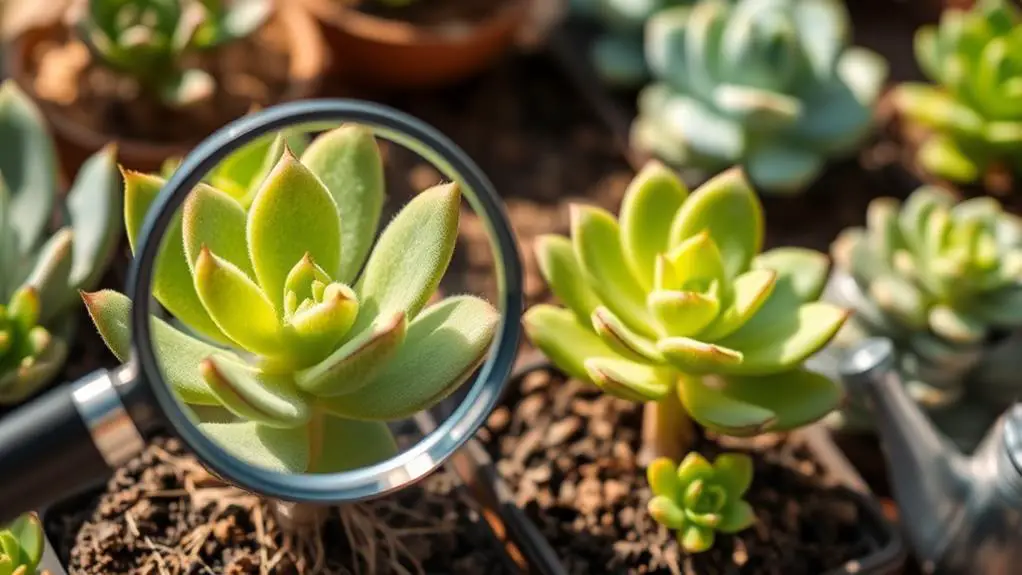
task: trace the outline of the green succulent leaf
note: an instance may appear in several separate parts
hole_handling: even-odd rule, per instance
[[[810,249],[797,247],[782,247],[772,249],[757,255],[752,263],[753,270],[771,270],[777,273],[776,283],[783,290],[788,291],[804,304],[819,299],[825,286],[829,272],[830,262],[825,254]]]
[[[784,371],[795,367],[822,348],[833,338],[849,316],[849,311],[825,302],[815,302],[804,304],[793,310],[771,302],[782,302],[780,298],[769,298],[753,319],[733,334],[721,340],[718,345],[742,351],[743,357],[742,363],[727,366],[725,373],[752,374],[762,375]]]
[[[247,215],[240,203],[228,194],[204,184],[198,184],[186,198],[183,209],[182,222],[183,245],[190,269],[194,273],[196,263],[204,247],[230,263],[252,279],[256,277],[250,260],[248,247],[245,240]]]
[[[30,575],[41,562],[45,543],[45,536],[39,517],[33,513],[28,513],[22,515],[6,526],[5,531],[11,535],[17,543],[20,557],[19,561],[29,572],[25,575]]]
[[[289,428],[272,427],[253,421],[234,421],[230,422],[199,422],[198,428],[227,452],[250,464],[272,471],[288,473],[307,473],[311,455],[309,436],[310,430],[308,426]]]
[[[728,435],[741,436],[752,436],[773,428],[777,421],[777,416],[772,410],[754,403],[750,403],[730,396],[721,380],[710,380],[706,378],[688,376],[679,378],[678,392],[682,403],[694,420],[707,429]]]
[[[678,176],[671,170],[658,162],[651,162],[644,167],[628,186],[621,207],[621,234],[623,251],[633,272],[646,290],[653,285],[654,264],[658,255],[668,251],[667,240],[674,216],[688,196],[688,190]]]
[[[715,482],[725,488],[728,496],[733,499],[739,498],[745,494],[751,484],[753,477],[753,461],[747,454],[725,453],[716,457],[713,463]]]
[[[721,311],[707,327],[700,334],[700,338],[710,341],[717,341],[730,335],[747,323],[762,307],[772,293],[777,281],[778,273],[770,269],[754,269],[738,276],[733,282],[733,295],[730,305]]]
[[[116,148],[109,145],[94,154],[82,165],[67,195],[66,201],[74,235],[72,263],[68,284],[73,288],[91,290],[98,284],[113,254],[122,231],[122,181],[116,162]],[[69,303],[74,296],[70,293],[64,296],[62,304]]]
[[[680,464],[677,469],[677,475],[680,485],[678,496],[685,492],[690,485],[698,480],[706,480],[713,477],[714,470],[710,463],[699,453],[694,451],[687,454]]]
[[[713,546],[715,539],[715,534],[712,528],[692,524],[686,527],[683,531],[679,533],[678,539],[684,550],[689,553],[700,553],[708,550]]]
[[[71,291],[69,281],[72,265],[74,239],[72,229],[64,228],[51,237],[40,250],[35,267],[23,285],[33,288],[39,300],[39,312],[35,321],[45,323],[62,311]]]
[[[660,457],[653,461],[647,468],[646,476],[654,495],[662,496],[672,499],[676,497],[681,493],[683,486],[678,476],[678,468],[670,458]]]
[[[320,363],[297,373],[295,379],[299,388],[318,397],[333,397],[358,391],[371,382],[387,363],[398,351],[404,342],[407,331],[407,323],[404,313],[399,311],[388,317],[382,317],[367,330],[348,341]]]
[[[267,374],[222,357],[211,356],[201,362],[197,368],[213,393],[228,410],[242,418],[272,427],[293,428],[306,424],[311,416],[311,410],[304,398],[297,390],[290,376]]]
[[[687,523],[685,513],[670,497],[661,495],[650,500],[647,506],[648,511],[654,520],[668,528],[676,530],[684,528]]]
[[[898,87],[894,93],[893,100],[900,112],[915,122],[932,129],[949,131],[963,137],[982,137],[984,126],[984,119],[968,106],[956,100],[948,94],[935,87],[928,85],[907,83]]]
[[[683,372],[691,374],[721,373],[742,365],[744,361],[743,353],[737,350],[687,337],[669,337],[658,340],[658,349],[668,362]]]
[[[593,329],[604,341],[611,348],[623,356],[641,362],[661,362],[662,358],[656,348],[654,342],[632,331],[606,307],[600,306],[593,311],[591,318]]]
[[[449,297],[428,308],[409,325],[405,341],[374,379],[360,389],[351,393],[322,401],[323,408],[338,416],[360,420],[393,420],[410,416],[439,402],[470,377],[484,359],[494,336],[500,316],[486,301],[470,296]]]
[[[584,360],[584,366],[592,382],[605,392],[627,400],[640,402],[661,400],[670,392],[673,381],[671,371],[661,367],[642,364],[618,358],[592,357]]]
[[[664,334],[669,336],[684,337],[693,336],[700,333],[704,328],[712,323],[717,316],[720,306],[718,299],[695,292],[688,292],[659,290],[651,292],[647,299],[650,310]]]
[[[587,320],[600,303],[598,298],[586,283],[575,255],[574,249],[570,240],[562,236],[548,234],[537,237],[535,245],[536,257],[540,272],[555,296],[578,316],[580,320]]]
[[[672,225],[669,244],[676,246],[685,240],[706,230],[722,254],[725,272],[730,279],[748,268],[753,258],[761,249],[763,238],[763,215],[759,201],[741,170],[731,169],[713,178],[694,192],[678,212]]]
[[[410,322],[419,312],[435,291],[450,261],[457,237],[460,201],[460,190],[456,183],[436,186],[421,193],[408,203],[385,229],[371,254],[356,288],[362,308],[354,329],[358,334],[378,316],[403,311]]]
[[[728,398],[749,405],[755,405],[768,410],[774,414],[774,418],[769,427],[773,431],[786,431],[795,429],[817,421],[838,407],[844,398],[842,387],[827,377],[817,373],[801,369],[764,376],[723,376],[724,384],[721,390]]]
[[[577,316],[568,310],[545,304],[539,304],[529,309],[525,314],[523,320],[525,330],[529,340],[549,358],[560,369],[575,378],[592,382],[584,364],[588,358],[617,358],[621,357],[587,326],[582,324]]]
[[[753,525],[756,521],[756,517],[753,509],[750,504],[745,501],[739,500],[733,500],[728,503],[721,512],[721,522],[716,526],[716,530],[722,533],[729,534],[736,533],[745,529]]]
[[[220,405],[219,401],[199,372],[198,367],[202,361],[211,356],[223,356],[241,361],[227,351],[200,341],[181,332],[159,319],[152,318],[153,343],[160,368],[167,382],[184,403],[195,405]],[[92,293],[81,293],[84,303],[94,323],[107,346],[121,362],[128,362],[132,356],[131,323],[131,300],[118,292],[106,290]]]
[[[292,268],[307,252],[324,270],[337,270],[340,264],[341,250],[341,224],[337,206],[329,192],[316,175],[294,157],[289,151],[285,151],[256,194],[248,213],[246,236],[252,264],[260,287],[282,317],[285,279]]]
[[[630,328],[638,334],[648,337],[656,336],[650,326],[650,317],[645,305],[645,293],[640,283],[632,273],[625,257],[618,223],[610,213],[598,208],[587,206],[573,205],[571,214],[573,243],[576,256],[583,270],[589,285],[605,305]]]
[[[385,195],[383,165],[378,146],[370,130],[364,127],[349,124],[318,136],[301,157],[302,163],[321,180],[335,200],[341,219],[341,235],[343,248],[339,270],[326,269],[340,281],[349,283],[353,281],[363,264],[375,238]]]
[[[394,437],[386,423],[374,421],[359,421],[324,415],[311,432],[318,434],[319,440],[313,442],[313,450],[310,456],[309,472],[318,473],[336,473],[358,469],[382,462],[398,453],[398,448]]]

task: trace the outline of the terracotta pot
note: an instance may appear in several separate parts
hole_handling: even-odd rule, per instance
[[[356,83],[379,88],[431,88],[454,83],[480,72],[509,49],[515,40],[515,34],[527,17],[529,0],[500,0],[500,7],[487,19],[467,29],[447,30],[367,15],[336,0],[299,0],[322,24],[323,34],[333,53],[333,73]]]
[[[140,171],[157,171],[166,158],[187,154],[207,134],[197,134],[194,139],[176,142],[157,142],[140,139],[121,138],[100,132],[73,119],[60,106],[35,97],[53,130],[65,177],[70,181],[85,160],[109,142],[115,142],[118,148],[118,160],[123,166]],[[274,14],[287,32],[291,48],[290,53],[288,86],[280,101],[288,101],[312,97],[318,92],[321,78],[329,63],[322,35],[313,18],[292,3],[283,4]],[[32,54],[41,43],[65,37],[66,29],[55,23],[49,26],[31,29],[12,40],[5,50],[5,69],[27,93],[34,95],[30,79],[33,73]],[[224,125],[235,118],[223,118]]]

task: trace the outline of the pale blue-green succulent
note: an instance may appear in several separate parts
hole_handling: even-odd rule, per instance
[[[600,78],[608,85],[621,88],[639,88],[649,79],[649,71],[645,61],[643,37],[643,31],[649,18],[665,8],[693,3],[690,0],[572,0],[571,5],[572,14],[600,25],[600,30],[590,49],[590,60]]]
[[[841,0],[702,0],[692,7],[678,7],[658,12],[646,26],[646,59],[656,81],[643,89],[638,102],[639,113],[632,130],[633,145],[673,164],[712,172],[740,163],[754,183],[763,193],[793,194],[804,190],[822,171],[827,161],[852,153],[871,129],[873,108],[887,76],[887,64],[879,55],[860,47],[848,47],[849,18]]]
[[[383,164],[375,138],[364,127],[344,126],[318,136],[297,158],[281,135],[254,143],[225,162],[188,196],[171,234],[165,239],[154,276],[153,296],[173,315],[181,329],[154,318],[155,350],[168,381],[183,403],[194,407],[200,428],[231,453],[260,466],[291,472],[331,473],[375,463],[393,454],[397,446],[386,423],[434,406],[465,382],[487,355],[500,315],[480,298],[459,294],[429,304],[451,259],[456,242],[461,201],[457,182],[435,186],[416,195],[375,239],[385,195]],[[93,320],[111,350],[123,361],[130,357],[129,313],[132,301],[115,291],[83,294]],[[129,238],[134,248],[144,215],[164,183],[158,176],[125,172],[125,218]]]
[[[11,80],[0,86],[0,277],[0,404],[18,403],[52,380],[63,366],[74,324],[78,289],[94,289],[108,265],[120,234],[120,182],[113,148],[109,147],[95,154],[82,166],[65,200],[58,196],[58,172],[54,145],[39,109]],[[55,210],[63,226],[52,234],[48,234]]]
[[[910,123],[928,128],[931,132],[918,151],[918,162],[930,173],[957,183],[969,183],[979,180],[992,169],[1001,168],[1022,174],[1022,10],[1010,0],[981,0],[970,10],[948,10],[943,13],[939,26],[927,25],[918,30],[915,37],[916,59],[924,73],[937,85],[906,83],[895,89],[893,100],[899,111]]]

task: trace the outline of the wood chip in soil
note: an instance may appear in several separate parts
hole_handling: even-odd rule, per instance
[[[386,574],[433,573],[474,574],[506,572],[503,562],[477,512],[464,497],[452,475],[441,470],[414,486],[388,497],[361,505],[360,518],[343,524],[334,511],[319,537],[294,538],[282,535],[267,504],[255,496],[226,485],[208,474],[176,439],[156,440],[144,453],[116,472],[100,495],[59,506],[44,517],[47,531],[71,575],[185,575],[212,574],[235,575],[263,574],[294,575],[317,572],[325,574],[373,573]],[[356,570],[346,528],[357,532],[365,528],[371,515],[386,523],[386,533],[375,531],[372,540],[361,539],[357,547],[362,559]],[[317,551],[323,563],[316,564]]]
[[[688,556],[669,532],[650,517],[645,508],[651,494],[643,471],[635,461],[640,442],[641,405],[600,393],[595,387],[545,371],[534,371],[527,375],[494,413],[480,435],[496,462],[498,472],[511,484],[519,505],[553,546],[569,575],[648,573],[683,575],[763,574],[772,575],[816,575],[867,555],[873,548],[856,526],[860,521],[858,506],[824,485],[821,469],[804,450],[773,436],[757,440],[755,448],[755,480],[746,497],[757,513],[756,525],[734,536],[719,534],[712,551]],[[703,438],[696,448],[710,459],[723,449],[717,443]]]

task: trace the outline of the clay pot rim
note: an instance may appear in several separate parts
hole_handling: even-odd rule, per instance
[[[531,0],[498,0],[501,4],[492,14],[460,31],[453,32],[436,25],[424,25],[370,15],[332,0],[300,0],[302,4],[316,17],[332,26],[342,30],[348,35],[383,44],[411,47],[422,45],[470,44],[474,38],[488,31],[507,27],[516,28]]]
[[[120,157],[155,158],[162,160],[186,153],[209,135],[190,140],[163,142],[117,136],[93,129],[72,119],[63,110],[64,106],[39,98],[30,83],[26,82],[27,71],[26,36],[34,34],[53,35],[67,26],[55,22],[46,27],[34,28],[12,39],[3,58],[8,75],[12,79],[37,102],[54,131],[76,145],[91,152],[111,143],[116,146]],[[288,32],[288,44],[292,48],[290,52],[287,87],[279,101],[283,102],[311,97],[318,91],[324,72],[329,64],[329,57],[321,31],[310,14],[291,3],[277,3],[271,17],[281,20]],[[235,118],[224,118],[225,124]]]

